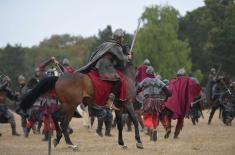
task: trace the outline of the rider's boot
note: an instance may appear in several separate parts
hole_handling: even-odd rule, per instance
[[[120,109],[115,106],[114,103],[115,95],[112,93],[110,93],[109,97],[106,103],[106,107],[107,107],[112,110],[116,110],[119,111]]]

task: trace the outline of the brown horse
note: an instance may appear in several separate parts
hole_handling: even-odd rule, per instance
[[[38,85],[27,94],[23,99],[21,103],[21,108],[24,110],[28,109],[40,95],[46,92],[51,89],[55,88],[58,98],[61,103],[61,106],[59,110],[52,114],[53,119],[55,123],[56,131],[56,137],[53,142],[54,146],[58,145],[63,134],[65,138],[66,143],[73,148],[77,149],[77,146],[73,144],[71,140],[67,131],[68,126],[78,105],[82,103],[85,105],[91,106],[95,105],[94,90],[92,82],[89,77],[85,74],[77,72],[76,73],[64,75],[60,78],[54,77],[49,77],[44,79],[40,81]],[[126,77],[127,83],[127,99],[125,102],[121,102],[115,101],[114,105],[121,110],[119,111],[115,111],[116,116],[117,120],[118,136],[118,144],[124,148],[127,146],[124,144],[122,132],[123,130],[122,119],[121,115],[125,109],[129,115],[135,127],[135,134],[136,144],[137,148],[143,149],[143,146],[140,137],[137,119],[135,115],[132,103],[132,100],[135,96],[135,85],[134,80],[135,70],[132,65],[128,65],[123,72]]]

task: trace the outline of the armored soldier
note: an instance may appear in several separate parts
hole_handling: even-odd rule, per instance
[[[231,83],[230,90],[225,92],[222,96],[223,105],[223,109],[222,116],[224,124],[229,125],[227,126],[231,126],[232,124],[232,120],[234,119],[235,115],[235,81],[234,81]]]
[[[166,131],[165,138],[168,138],[170,133],[171,133],[170,122],[171,124],[171,119],[177,119],[177,123],[175,128],[174,137],[174,138],[178,138],[180,132],[183,128],[184,120],[184,118],[189,111],[191,103],[195,97],[199,95],[201,91],[201,87],[197,80],[193,78],[186,76],[186,72],[184,68],[182,68],[177,71],[177,77],[169,82],[169,88],[170,88],[172,92],[172,96],[167,99],[164,103],[164,108],[162,113],[163,115],[163,119],[165,122]]]
[[[40,132],[40,129],[42,125],[43,119],[43,111],[42,113],[43,108],[42,105],[43,97],[39,97],[41,98],[37,99],[33,106],[29,111],[29,116],[27,124],[27,128],[26,132],[25,137],[28,137],[30,131],[32,127],[34,132],[35,133],[36,133],[35,128],[35,122],[38,122],[37,132]],[[35,70],[34,75],[29,81],[27,85],[29,91],[34,88],[35,85],[38,84],[39,80],[46,76],[45,71],[46,67],[51,64],[54,64],[55,62],[55,57],[51,57],[50,59],[40,64]]]
[[[3,123],[10,123],[12,131],[12,135],[15,136],[20,136],[20,135],[16,130],[16,125],[15,118],[13,114],[8,108],[6,104],[6,98],[8,98],[16,101],[18,98],[18,96],[11,91],[9,87],[10,81],[9,77],[6,77],[1,81],[0,86],[0,122]]]
[[[143,128],[145,132],[147,135],[147,130],[144,125],[143,120],[141,116],[142,112],[142,109],[141,108],[143,107],[144,97],[143,92],[138,92],[136,96],[136,101],[138,101],[133,104],[135,109],[136,114],[139,122],[142,128],[142,130]],[[143,64],[141,65],[137,68],[136,77],[136,86],[147,77],[148,77],[148,74],[146,73],[147,67],[151,65],[151,63],[149,59],[145,59]]]
[[[70,65],[70,61],[66,58],[64,58],[62,62],[62,67],[61,67],[63,72],[70,73],[72,73],[76,70]]]
[[[211,121],[215,112],[218,108],[222,108],[221,105],[222,98],[221,98],[225,91],[226,91],[224,87],[224,78],[223,76],[219,76],[216,81],[216,82],[213,87],[212,90],[212,95],[211,100],[212,98],[211,108],[211,112],[209,117],[208,124],[211,124]]]
[[[114,33],[111,41],[106,42],[102,44],[92,53],[88,63],[77,71],[84,72],[88,72],[91,68],[95,68],[98,72],[101,80],[103,80],[112,83],[112,88],[109,97],[107,101],[107,106],[112,108],[118,110],[113,104],[114,99],[118,97],[120,95],[120,91],[121,83],[119,74],[118,74],[116,69],[120,69],[124,68],[124,67],[128,61],[128,59],[131,59],[131,55],[125,55],[123,52],[122,43],[124,39],[124,33],[121,29],[117,29]]]
[[[21,98],[28,92],[28,88],[26,83],[26,79],[23,75],[19,75],[18,79],[18,83],[20,88],[19,93],[19,98]],[[27,120],[26,116],[27,117],[26,115],[21,115],[21,125],[23,129],[25,135],[26,130]]]
[[[56,93],[54,89],[50,90],[49,90],[44,97],[45,101],[44,100],[43,111],[43,116],[44,130],[43,128],[44,138],[41,140],[45,141],[49,140],[49,135],[50,130],[48,129],[55,129],[54,123],[52,118],[51,115],[54,112],[59,109],[59,104]],[[47,78],[48,77],[55,76],[55,71],[52,69],[48,69],[46,73]]]
[[[123,53],[122,43],[124,39],[124,33],[121,29],[117,29],[114,33],[111,41],[106,42],[102,44],[92,53],[88,63],[83,67],[78,70],[79,71],[83,73],[85,73],[89,72],[92,68],[98,71],[100,78],[100,80],[106,81],[112,84],[112,88],[109,96],[106,103],[106,107],[90,107],[89,110],[92,113],[98,118],[98,126],[96,131],[98,135],[103,136],[102,131],[103,121],[105,124],[106,128],[105,135],[107,136],[111,136],[110,131],[111,131],[112,119],[112,114],[110,109],[119,110],[118,108],[114,106],[113,102],[116,97],[117,100],[120,95],[120,89],[122,84],[120,79],[120,75],[118,74],[117,69],[123,69],[126,64],[131,57],[129,54],[128,56]]]
[[[215,68],[211,68],[210,71],[208,78],[208,81],[206,87],[206,95],[207,101],[210,105],[212,101],[212,89],[214,85],[216,82],[216,77],[217,79],[216,74],[216,69]]]
[[[149,128],[150,128],[150,139],[154,141],[158,140],[157,139],[157,131],[156,129],[158,125],[159,114],[161,109],[162,103],[161,97],[161,93],[164,93],[166,97],[172,96],[171,95],[171,93],[166,86],[159,78],[154,76],[154,71],[153,67],[149,66],[146,71],[147,75],[147,76],[138,86],[138,88],[143,90],[144,98],[145,96],[143,109],[144,113],[144,122],[146,127]]]

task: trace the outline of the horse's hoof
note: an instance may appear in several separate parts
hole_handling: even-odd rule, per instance
[[[79,151],[79,149],[77,145],[68,145],[69,148],[73,148],[71,149],[75,152]]]
[[[56,138],[55,140],[54,138],[53,143],[55,148],[59,143]]]
[[[121,148],[125,150],[126,149],[128,149],[128,146],[126,145],[122,145]]]
[[[137,141],[136,146],[138,149],[144,149],[143,144],[138,142]]]

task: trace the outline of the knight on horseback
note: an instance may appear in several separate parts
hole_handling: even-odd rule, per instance
[[[103,43],[92,53],[88,63],[77,71],[82,72],[87,72],[91,69],[94,69],[98,71],[100,78],[100,80],[106,81],[112,83],[112,88],[108,98],[106,106],[110,108],[115,110],[119,110],[113,103],[113,102],[115,98],[116,100],[120,93],[120,89],[121,85],[120,76],[117,71],[117,69],[123,68],[128,61],[128,59],[131,59],[131,55],[126,55],[123,53],[122,44],[124,40],[124,33],[122,29],[117,29],[113,34],[112,39],[111,41]]]
[[[79,146],[73,144],[67,131],[68,126],[76,110],[77,106],[83,104],[90,107],[98,107],[98,111],[96,108],[94,111],[106,115],[105,117],[99,117],[102,118],[113,118],[106,114],[111,113],[111,109],[116,109],[115,114],[117,119],[118,137],[118,144],[124,148],[126,148],[123,138],[122,131],[123,131],[122,118],[122,113],[126,110],[134,125],[135,129],[135,133],[136,147],[140,149],[144,148],[140,138],[138,122],[135,116],[134,110],[132,105],[132,101],[135,96],[135,86],[134,82],[135,76],[135,70],[134,66],[127,62],[132,58],[130,54],[124,55],[122,44],[123,38],[123,31],[119,29],[115,31],[111,41],[101,44],[92,55],[88,64],[78,70],[72,74],[66,74],[58,78],[52,77],[44,78],[24,98],[21,103],[21,107],[24,111],[30,108],[38,97],[50,90],[54,88],[58,98],[61,103],[61,108],[51,115],[55,123],[56,131],[56,137],[53,141],[54,146],[58,145],[63,135],[67,144],[72,148],[75,149]],[[105,122],[107,135],[109,134],[108,132],[111,127],[110,121],[109,123]],[[125,66],[126,62],[129,66]],[[103,112],[105,108],[106,113]],[[109,127],[106,123],[110,125]]]
[[[89,107],[89,112],[94,115],[97,116],[98,120],[98,126],[96,131],[99,136],[103,136],[102,131],[103,122],[105,123],[106,127],[105,135],[107,136],[111,136],[111,132],[110,134],[111,129],[112,119],[113,118],[112,114],[111,109],[116,110],[120,110],[113,103],[116,98],[117,100],[120,95],[120,90],[122,83],[120,79],[120,74],[118,74],[117,69],[124,67],[128,60],[128,56],[126,56],[123,52],[122,43],[124,39],[124,32],[120,29],[118,29],[113,33],[112,40],[110,41],[102,44],[92,53],[90,58],[88,64],[78,70],[81,72],[87,72],[92,69],[98,72],[100,80],[108,82],[112,84],[111,91],[104,107]],[[129,55],[129,59],[131,58]]]

